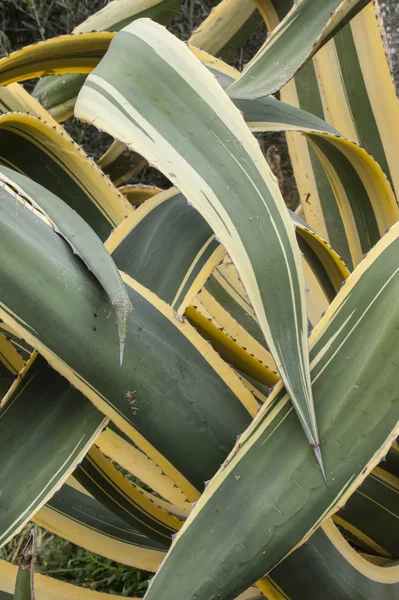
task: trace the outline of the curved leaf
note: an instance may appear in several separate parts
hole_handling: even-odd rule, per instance
[[[33,44],[25,47],[0,60],[0,85],[6,85],[49,74],[76,73],[89,73],[98,63],[106,51],[115,33],[102,32],[96,33],[82,34],[78,36],[72,35],[66,35]]]

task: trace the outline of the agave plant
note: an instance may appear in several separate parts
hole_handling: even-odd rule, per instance
[[[185,45],[163,27],[182,4],[179,0],[115,0],[68,35],[27,47],[0,60],[0,195],[1,290],[0,295],[1,440],[0,467],[0,545],[4,545],[30,521],[95,553],[156,574],[146,593],[147,600],[322,599],[399,599],[398,535],[399,451],[395,440],[399,433],[399,226],[398,191],[399,105],[385,56],[376,7],[366,0],[257,0],[222,0]],[[39,598],[104,598],[109,596],[33,574],[34,540],[30,538],[19,567],[0,561],[0,598]],[[301,202],[296,214],[289,211],[253,132],[285,131]],[[115,140],[96,165],[69,136],[61,124],[71,114],[111,135]],[[271,34],[241,74],[223,61],[264,19]],[[169,190],[125,183],[149,162],[172,182]],[[41,77],[31,96],[18,82]]]

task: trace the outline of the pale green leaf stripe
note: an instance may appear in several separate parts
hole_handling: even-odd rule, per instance
[[[0,412],[0,434],[2,442],[2,449],[0,456],[0,547],[11,539],[64,482],[101,432],[107,421],[99,411],[63,378],[49,367],[43,358],[38,357],[34,361]]]
[[[241,116],[212,76],[190,52],[185,45],[159,26],[143,18],[123,30],[114,38],[110,50],[96,70],[89,76],[78,98],[75,110],[77,116],[96,125],[132,147],[168,176],[202,215],[225,247],[239,271],[281,375],[289,389],[308,439],[314,444],[318,442],[316,421],[311,394],[309,375],[304,281],[300,255],[295,239],[295,233],[276,181],[268,168],[257,143],[248,130]],[[126,68],[131,76],[121,78],[120,73]],[[137,58],[132,65],[129,58],[133,53]],[[160,94],[160,84],[163,80],[167,83]]]
[[[212,592],[221,600],[233,598],[242,589],[272,569],[291,551],[306,540],[325,519],[341,506],[385,454],[399,431],[399,409],[397,368],[399,353],[396,331],[399,324],[399,225],[395,225],[368,255],[350,277],[311,336],[312,387],[318,412],[324,459],[329,485],[325,488],[303,437],[284,388],[278,386],[207,488],[180,532],[146,596],[146,600],[185,600],[195,594],[202,600],[208,599]],[[204,530],[213,532],[211,540],[200,535]]]
[[[135,308],[130,324],[123,368],[119,369],[117,352],[118,338],[110,302],[84,264],[73,255],[68,246],[49,224],[41,219],[18,198],[0,188],[2,209],[0,223],[0,276],[1,280],[0,317],[38,350],[59,371],[103,412],[171,477],[193,502],[198,498],[198,492],[223,461],[236,438],[250,422],[249,408],[257,402],[234,373],[188,323],[177,320],[170,307],[137,283],[124,276],[130,298]],[[134,411],[129,400],[134,400],[140,410]],[[180,375],[183,368],[186,373],[183,381]],[[194,402],[197,411],[191,410]]]
[[[277,600],[326,600],[326,590],[328,598],[336,598],[340,600],[397,600],[399,593],[399,566],[378,567],[372,564],[358,554],[342,537],[330,521],[326,527],[318,529],[313,535],[308,542],[289,556],[271,572],[268,578],[272,589],[277,591]]]
[[[242,74],[228,89],[229,96],[233,98],[256,98],[266,96],[276,92],[288,82],[302,65],[309,60],[316,51],[341,27],[371,0],[326,0],[316,3],[312,0],[299,0],[278,26],[267,39],[263,46],[245,68]]]
[[[14,189],[35,208],[49,217],[55,231],[61,235],[97,279],[109,296],[117,318],[120,343],[120,361],[122,365],[125,342],[131,314],[133,308],[124,283],[114,262],[97,235],[86,222],[82,219],[80,215],[54,194],[30,179],[8,168],[0,167],[0,179],[10,190]]]

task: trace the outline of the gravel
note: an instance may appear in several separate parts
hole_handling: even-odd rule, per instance
[[[398,0],[379,0],[379,5],[385,31],[385,39],[388,59],[393,77],[394,79],[397,93],[399,96],[399,4]]]

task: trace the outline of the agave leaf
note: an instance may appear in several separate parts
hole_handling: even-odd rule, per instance
[[[211,323],[192,306],[188,307],[215,268],[225,256],[225,251],[202,216],[190,206],[184,196],[173,188],[155,196],[140,207],[114,231],[106,242],[106,246],[120,269],[128,273],[171,305],[176,312],[185,315],[203,336],[210,341],[222,358],[243,372],[271,386],[278,380],[274,363],[268,351],[266,364],[261,364],[261,356],[254,357],[217,327]],[[251,345],[250,335],[245,342]],[[272,365],[273,371],[268,367]]]
[[[0,87],[0,113],[15,112],[21,112],[28,113],[47,120],[52,121],[51,117],[38,101],[33,98],[28,92],[24,90],[23,86],[17,83],[13,83],[9,85]]]
[[[33,131],[33,138],[24,139],[22,135],[11,143],[13,162],[15,166],[22,162],[24,167],[23,172],[35,173],[35,180],[45,181],[46,187],[53,191],[55,185],[58,193],[62,193],[69,203],[76,207],[77,211],[83,211],[87,220],[95,228],[100,226],[96,223],[104,216],[116,224],[130,212],[129,207],[124,200],[103,176],[88,157],[83,161],[84,152],[46,110],[20,84],[14,83],[0,88],[0,112],[24,112],[38,117],[44,123],[37,123]],[[115,179],[135,173],[144,160],[132,154],[127,161],[124,153],[126,146],[115,141],[98,162],[98,166],[116,183]],[[98,206],[99,211],[106,214],[96,214],[96,218],[88,211],[81,197],[82,192],[86,194],[93,204]],[[64,148],[64,152],[57,156],[55,162],[49,138],[54,138],[58,139],[58,145]],[[78,182],[82,190],[74,190],[74,195],[69,195],[67,190]],[[73,182],[66,180],[67,172],[70,176],[70,163],[73,163]],[[3,150],[3,161],[7,166],[7,146],[5,142]],[[37,157],[33,160],[31,149],[35,144]],[[61,163],[64,171],[60,178],[59,167]],[[90,194],[94,183],[97,188],[94,194]],[[51,152],[40,152],[46,147]],[[38,172],[37,161],[40,161],[40,171]],[[16,153],[15,148],[18,142],[20,146]],[[69,152],[65,152],[65,146],[69,147]],[[23,123],[21,117],[20,130]],[[52,130],[48,129],[47,125],[51,126]],[[55,177],[53,171],[58,171]],[[52,168],[47,168],[50,163]]]
[[[329,222],[328,229],[324,217],[320,218],[320,211],[313,212],[305,209],[305,216],[310,218],[309,224],[322,236],[324,231],[337,245],[333,248],[339,252],[342,248],[350,266],[358,264],[363,256],[377,242],[387,229],[399,219],[399,211],[396,199],[384,172],[369,153],[355,143],[345,139],[330,125],[309,113],[272,98],[264,98],[255,100],[235,100],[235,104],[243,114],[245,120],[252,131],[284,131],[297,138],[299,133],[303,133],[314,149],[326,173],[318,173],[317,181],[323,181],[327,176],[331,186],[326,182],[328,189],[322,200],[323,213]],[[212,66],[209,61],[208,66],[225,89],[238,74],[223,72],[221,63]],[[337,226],[342,228],[343,242],[337,241]],[[310,197],[307,193],[303,206],[307,206]],[[314,207],[316,200],[312,198],[310,206]],[[206,56],[199,57],[207,64]]]
[[[118,31],[136,18],[148,17],[165,25],[172,19],[182,0],[124,0],[113,0],[102,9],[91,16],[73,30],[73,34],[89,33],[95,31]],[[40,79],[33,91],[33,95],[46,109],[50,111],[53,117],[59,121],[64,120],[73,114],[73,109],[76,97],[85,80],[86,75],[68,74],[57,76],[51,76]]]
[[[159,466],[147,456],[129,442],[129,440],[122,437],[121,432],[114,431],[111,425],[104,431],[97,440],[96,444],[104,455],[114,461],[145,484],[170,503],[187,511],[191,509],[191,505],[181,490],[175,485],[171,479],[164,474]]]
[[[78,392],[74,389],[40,357],[33,357],[28,363],[19,379],[13,386],[5,399],[0,414],[0,419],[2,446],[0,476],[0,488],[2,492],[0,499],[0,546],[8,542],[41,507],[65,481],[101,431],[107,421],[99,411]]]
[[[127,184],[119,187],[119,191],[125,196],[131,205],[135,207],[140,205],[147,200],[151,198],[158,193],[162,192],[162,189],[155,186],[138,184]]]
[[[135,19],[145,17],[150,18],[162,24],[166,24],[172,19],[182,2],[182,0],[132,0],[114,0],[89,17],[79,25],[74,28],[73,33],[77,34],[88,33],[94,31],[118,31],[130,23]]]
[[[266,580],[262,580],[260,588],[266,596],[278,600],[299,600],[303,598],[311,598],[315,600],[325,600],[327,589],[329,596],[347,600],[361,599],[370,600],[382,599],[387,600],[395,600],[399,590],[399,570],[397,565],[388,563],[381,566],[377,566],[359,554],[342,536],[330,520],[324,526],[318,529],[306,543],[288,557],[272,571]]]
[[[125,343],[131,315],[133,308],[125,286],[114,262],[97,235],[78,214],[54,194],[35,182],[20,174],[5,167],[0,167],[0,180],[7,186],[14,190],[35,208],[49,217],[56,232],[61,235],[93,274],[97,279],[109,297],[116,314],[120,344],[120,366],[122,366]]]
[[[316,419],[311,394],[308,365],[304,283],[299,250],[296,244],[293,228],[275,178],[271,174],[255,140],[248,131],[240,115],[212,76],[181,42],[162,28],[146,19],[141,19],[119,32],[106,56],[95,72],[88,77],[75,105],[76,116],[106,131],[136,150],[171,179],[209,224],[233,260],[242,278],[279,371],[288,388],[307,437],[320,458]],[[139,58],[133,66],[129,64],[129,78],[121,78],[118,73],[126,69],[125,58],[133,52]],[[168,84],[159,103],[159,83],[167,80]],[[237,177],[237,164],[241,170]],[[140,89],[135,85],[140,79]],[[265,270],[265,255],[268,262]]]
[[[150,539],[143,534],[129,526],[86,492],[78,489],[73,481],[69,480],[47,503],[33,518],[34,523],[61,537],[77,545],[97,554],[132,567],[149,571],[155,571],[164,557],[165,549],[163,545]]]
[[[323,161],[328,178],[317,160],[314,164],[315,174],[311,172],[309,153],[305,142],[295,141],[294,155],[302,160],[302,168],[296,172],[307,222],[339,252],[349,266],[356,265],[362,256],[393,222],[398,219],[398,210],[395,199],[383,173],[367,153],[346,141],[322,135],[311,139]],[[335,130],[316,118],[296,110],[285,105],[275,112],[279,104],[273,99],[269,98],[256,102],[252,108],[246,101],[236,100],[237,106],[248,110],[247,120],[254,130],[285,129],[301,130],[311,132],[312,127],[317,131],[334,134]],[[202,52],[192,49],[218,78],[223,85],[228,85],[229,77],[237,77],[237,72]],[[366,148],[370,149],[372,143],[377,155],[385,166],[384,157],[379,146],[372,141],[377,138],[366,133],[360,140],[366,142]],[[379,33],[374,31],[369,17],[365,23],[378,50]],[[388,93],[389,103],[383,108],[397,111],[398,107]],[[35,46],[31,51],[39,55],[44,48]],[[352,183],[346,190],[341,189],[345,179]],[[392,151],[385,134],[385,144],[393,160]],[[296,95],[293,91],[288,97],[290,102],[295,102]],[[314,112],[318,112],[318,108],[312,105],[305,105]],[[338,198],[334,199],[330,186],[329,179]],[[378,109],[377,115],[390,113],[386,110]],[[282,109],[286,111],[285,120],[281,123]],[[312,84],[317,86],[315,73],[313,71]],[[305,90],[308,86],[309,73],[304,83]],[[375,78],[375,68],[370,82],[369,88]],[[6,148],[13,148],[14,144],[6,143]],[[315,175],[320,189],[320,194],[316,186]],[[378,129],[384,131],[382,122]],[[367,118],[362,121],[369,123],[371,119]],[[259,119],[259,109],[262,116],[263,121]],[[286,121],[290,128],[283,125]]]
[[[242,74],[228,89],[229,96],[233,98],[255,98],[262,97],[275,93],[281,88],[295,75],[296,71],[314,55],[320,47],[324,44],[346,23],[370,1],[368,0],[326,0],[322,3],[315,4],[312,0],[299,0],[279,25],[267,39],[263,46],[245,68]]]
[[[41,77],[33,90],[32,95],[49,113],[57,122],[63,122],[71,116],[73,116],[74,107],[77,95],[83,84],[87,76],[86,74],[72,73],[67,71],[63,74],[44,77]]]
[[[394,559],[399,555],[398,533],[399,479],[385,471],[378,466],[367,478],[363,484],[347,502],[345,509],[336,514],[336,522],[351,540],[366,551],[377,552],[383,556]],[[365,547],[362,545],[366,540]],[[371,540],[372,544],[370,549]]]
[[[237,49],[242,47],[244,43],[260,25],[261,21],[256,5],[252,0],[222,0],[218,5],[213,8],[209,15],[192,34],[189,40],[190,44],[196,47],[204,50],[215,56],[226,58],[232,55]]]
[[[116,229],[112,233],[106,242],[106,246],[118,267],[155,293],[182,315],[192,299],[201,288],[213,270],[225,256],[225,250],[215,238],[215,234],[200,214],[189,205],[185,197],[174,187],[153,197],[140,207]]]
[[[214,234],[198,212],[189,206],[183,195],[172,189],[154,197],[121,224],[111,235],[106,244],[117,265],[170,304],[179,313],[185,313],[189,320],[213,346],[223,358],[244,373],[269,386],[275,385],[277,378],[275,365],[268,352],[219,305],[204,290],[193,302],[193,296],[204,284],[215,266],[219,263],[225,252],[214,238]],[[331,248],[313,232],[294,214],[290,213],[296,228],[297,238],[301,249],[320,282],[326,298],[331,301],[349,274],[342,261]],[[187,308],[188,303],[195,305]]]
[[[173,534],[182,526],[182,521],[175,516],[166,511],[164,507],[167,503],[158,503],[152,494],[149,498],[141,488],[124,477],[106,458],[97,447],[93,446],[74,474],[75,479],[95,498],[125,522],[152,539],[161,543],[165,549],[169,544]],[[174,506],[170,505],[171,513]]]
[[[260,24],[259,15],[253,0],[222,0],[209,16],[194,32],[190,39],[190,43],[214,54],[226,57],[230,55],[245,42]],[[130,0],[115,0],[74,29],[74,33],[88,33],[94,30],[99,31],[118,31],[137,18],[146,17],[165,25],[171,20],[182,0],[141,0],[134,2]],[[57,121],[62,121],[71,116],[77,95],[85,80],[86,75],[66,74],[56,77],[44,77],[35,86],[33,94]]]
[[[94,68],[106,51],[115,33],[100,32],[98,33],[82,34],[78,36],[72,35],[66,35],[33,44],[25,47],[0,60],[0,85],[6,85],[45,75],[51,74],[74,73],[87,74]]]
[[[146,595],[147,600],[173,597],[177,600],[196,594],[200,600],[206,598],[212,586],[222,600],[230,598],[277,565],[289,553],[308,539],[322,522],[340,508],[385,454],[397,435],[399,425],[398,378],[392,363],[399,360],[395,332],[398,322],[398,301],[399,271],[397,257],[399,242],[399,225],[395,225],[368,255],[351,276],[312,334],[310,352],[313,390],[318,409],[325,461],[329,482],[328,489],[320,482],[317,465],[306,456],[306,449],[285,390],[278,385],[207,488],[173,543],[172,547]],[[213,529],[213,537],[200,540],[199,531]],[[191,564],[198,565],[194,573]],[[195,550],[192,535],[196,538]],[[234,518],[235,528],[230,527]]]

